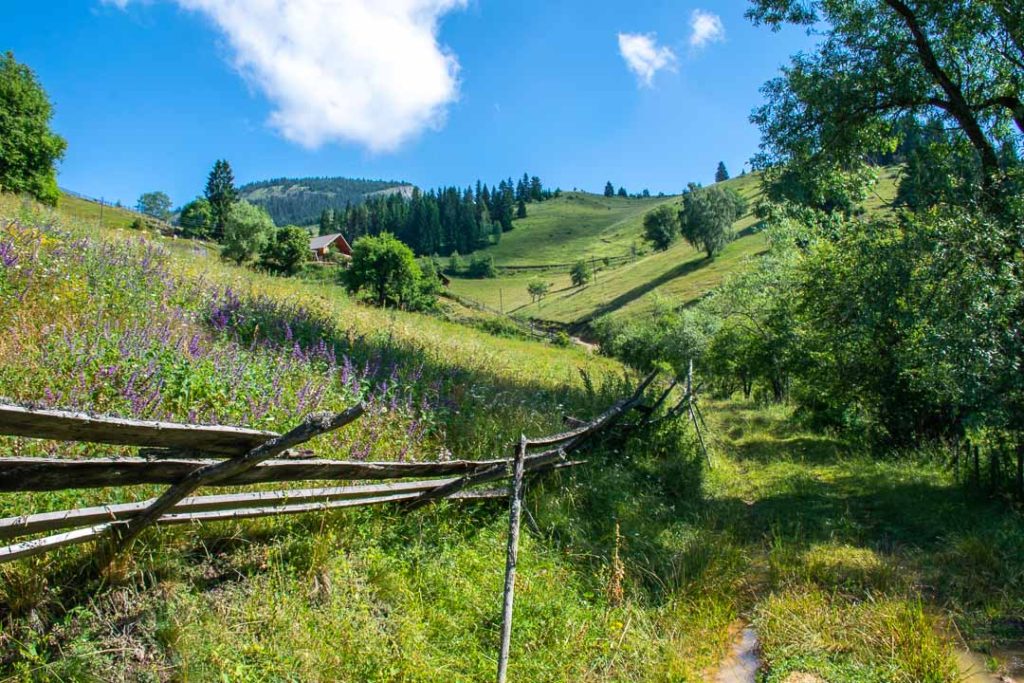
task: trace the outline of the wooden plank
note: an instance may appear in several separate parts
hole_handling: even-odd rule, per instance
[[[288,505],[182,514],[170,514],[162,516],[158,523],[162,525],[223,521],[289,514],[296,514],[352,507],[373,505],[410,500],[418,495],[417,493],[400,493],[389,495],[315,503]],[[508,492],[504,490],[483,490],[481,491],[462,491],[449,498],[455,500],[479,500],[499,498],[507,498]]]
[[[339,429],[359,419],[365,412],[366,406],[361,402],[339,413],[320,413],[309,415],[297,426],[286,433],[262,443],[243,455],[194,470],[169,488],[148,507],[123,524],[119,524],[114,528],[117,538],[115,545],[117,550],[127,549],[141,531],[155,522],[181,500],[201,486],[216,485],[233,476],[239,475],[316,437]]]
[[[418,493],[398,493],[389,495],[306,504],[285,505],[205,512],[163,515],[156,523],[160,525],[195,524],[206,522],[226,521],[290,514],[297,514],[405,501],[415,497]],[[62,547],[94,541],[104,537],[112,525],[104,524],[23,542],[0,548],[0,564],[49,552]],[[482,490],[478,491],[464,491],[452,496],[454,500],[474,500],[505,499],[509,493],[504,490]]]
[[[172,508],[172,513],[188,513],[250,507],[262,507],[279,504],[296,504],[371,497],[375,496],[425,491],[451,480],[430,480],[371,485],[267,491],[189,497],[184,499]],[[25,515],[0,519],[0,540],[17,536],[124,520],[149,506],[155,499],[136,502],[106,505]]]
[[[528,439],[528,446],[543,446],[575,442],[575,446],[566,446],[566,452],[579,447],[583,440],[603,430],[625,413],[639,405],[647,388],[657,376],[658,372],[654,371],[644,378],[632,396],[617,403],[595,419],[571,431],[544,437],[535,437]]]
[[[74,459],[20,457],[0,458],[0,492],[43,491],[174,483],[210,462],[200,460],[165,460],[149,461],[136,458],[98,458]],[[235,486],[277,482],[314,481],[380,480],[419,477],[438,477],[470,474],[497,465],[504,466],[505,460],[473,461],[460,460],[440,462],[360,462],[318,459],[314,460],[268,460],[247,471],[231,476],[218,483],[223,486]]]
[[[105,524],[96,526],[23,542],[0,548],[0,564],[41,554],[66,546],[84,543],[101,538],[111,526]]]
[[[510,464],[507,460],[500,463],[472,474],[453,480],[446,484],[441,484],[416,496],[409,505],[409,509],[416,509],[436,500],[449,497],[468,487],[496,480],[510,475]],[[558,449],[526,457],[524,463],[527,473],[543,469],[565,459],[565,450]]]
[[[95,416],[80,412],[36,409],[13,405],[0,404],[0,435],[5,435],[119,445],[184,449],[229,455],[241,455],[277,436],[276,433],[236,427],[196,425]]]

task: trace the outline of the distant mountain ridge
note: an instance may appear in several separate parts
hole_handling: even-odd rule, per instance
[[[397,192],[410,197],[414,186],[406,182],[362,179],[339,177],[312,177],[308,178],[280,178],[250,183],[239,188],[240,198],[262,207],[267,210],[277,225],[311,225],[318,222],[324,209],[342,208],[349,202],[355,204],[372,195],[388,194]]]

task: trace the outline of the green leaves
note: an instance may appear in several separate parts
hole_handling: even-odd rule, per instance
[[[254,259],[256,255],[262,252],[273,237],[276,229],[270,217],[263,209],[243,201],[231,205],[224,227],[222,256],[240,264]]]
[[[682,236],[692,245],[705,251],[708,258],[712,258],[726,246],[734,237],[732,225],[746,210],[746,202],[734,191],[717,186],[703,188],[692,184],[683,194],[683,207],[679,215],[679,225]]]
[[[15,61],[13,54],[9,52],[0,57],[0,190],[28,194],[45,204],[55,206],[59,196],[55,166],[63,157],[67,144],[65,140],[51,131],[49,126],[52,115],[52,108],[47,95],[29,68]]]
[[[383,307],[389,304],[405,306],[416,298],[418,285],[422,274],[411,249],[388,232],[375,237],[368,236],[358,239],[353,246],[352,263],[345,276],[345,281],[349,290],[354,293],[364,290],[370,291],[378,305]]]

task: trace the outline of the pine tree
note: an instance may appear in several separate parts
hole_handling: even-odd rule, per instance
[[[530,200],[537,202],[543,201],[544,196],[543,193],[543,188],[541,180],[538,176],[533,176],[530,180],[530,191],[529,189]]]
[[[628,198],[628,194],[625,188],[624,187],[620,187],[617,193],[618,197],[623,198]]]
[[[205,197],[210,203],[213,216],[213,237],[219,241],[224,237],[224,230],[231,207],[237,199],[237,191],[234,184],[233,172],[227,160],[217,160],[209,175],[205,191]]]
[[[715,176],[715,182],[723,182],[729,179],[730,176],[723,161],[720,161],[717,168]]]
[[[604,197],[613,197],[615,194],[615,189],[612,183],[609,180],[606,184],[604,191]]]
[[[328,208],[322,211],[319,223],[319,235],[322,236],[332,234],[335,232],[335,214],[333,209]]]
[[[523,219],[527,217],[527,211],[526,204],[524,199],[519,199],[517,204],[516,215],[516,219]]]

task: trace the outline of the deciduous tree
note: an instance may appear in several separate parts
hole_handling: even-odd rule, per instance
[[[182,235],[189,238],[205,239],[211,235],[213,220],[212,210],[210,204],[205,198],[199,197],[183,207],[178,222]]]
[[[664,204],[645,214],[643,221],[644,233],[644,239],[652,244],[659,251],[667,250],[679,235],[678,213],[671,207]]]
[[[404,306],[416,297],[418,283],[422,274],[411,250],[389,232],[376,236],[365,236],[358,239],[353,246],[352,264],[345,275],[345,283],[352,293],[368,290],[378,306],[384,307],[388,305]]]
[[[734,191],[717,186],[705,188],[692,184],[683,194],[683,207],[679,214],[680,233],[691,245],[704,251],[709,259],[719,253],[734,236],[732,225],[745,211],[746,207],[745,201]]]
[[[12,53],[8,52],[0,58],[0,190],[27,194],[48,205],[57,205],[59,192],[56,180],[56,164],[63,158],[67,145],[65,140],[51,131],[50,122],[53,112],[51,103],[32,70],[16,61]]]
[[[276,229],[267,211],[242,200],[231,205],[224,227],[222,256],[241,264],[252,260],[265,249],[267,244],[273,237]]]
[[[143,193],[138,199],[136,207],[139,212],[164,221],[170,219],[172,203],[170,197],[165,193],[161,191]]]

